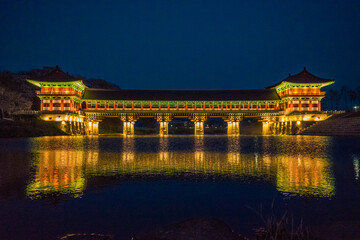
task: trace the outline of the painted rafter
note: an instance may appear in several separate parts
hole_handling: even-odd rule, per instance
[[[27,79],[28,82],[36,86],[41,88],[44,87],[71,87],[81,92],[82,92],[87,88],[86,85],[83,84],[82,80],[78,80],[69,82],[53,82],[39,81]]]
[[[287,89],[296,88],[321,88],[329,85],[334,83],[334,81],[330,81],[325,83],[293,83],[285,81],[283,81],[278,85],[273,88],[275,88],[277,92],[281,92],[287,90]]]
[[[109,104],[114,105],[112,104],[121,105],[134,105],[141,106],[139,105],[148,106],[151,104],[153,106],[161,105],[162,106],[168,106],[166,105],[175,106],[177,105],[186,106],[184,105],[191,106],[195,105],[200,106],[210,106],[214,105],[217,106],[224,105],[222,106],[231,105],[245,105],[243,106],[252,105],[274,105],[279,102],[277,101],[223,101],[170,101],[144,101],[124,100],[88,100],[84,101],[88,104],[109,105]]]

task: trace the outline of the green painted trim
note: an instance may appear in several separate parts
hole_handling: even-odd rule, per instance
[[[36,86],[41,88],[42,87],[71,87],[81,92],[83,92],[87,87],[87,86],[83,84],[82,80],[78,80],[69,82],[52,82],[38,81],[34,80],[26,79],[28,82]]]
[[[285,81],[283,81],[278,85],[272,88],[275,88],[277,92],[281,92],[287,90],[287,89],[296,88],[321,88],[332,84],[336,82],[335,81],[331,81],[324,83],[293,83]]]
[[[239,105],[243,106],[252,105],[272,105],[276,104],[280,102],[280,100],[274,100],[266,101],[268,100],[258,101],[222,101],[224,102],[216,101],[162,101],[139,101],[119,100],[82,100],[88,104],[103,104],[130,105],[134,104],[136,106],[140,106],[141,104],[145,106],[149,106],[150,104],[155,107],[159,105],[164,106],[169,104],[171,108],[177,106],[175,105],[183,106],[188,105],[186,106],[191,106],[195,105],[200,106],[204,105],[208,106],[213,105],[217,106],[221,105],[225,106],[226,105]]]
[[[283,99],[281,99],[280,103],[284,103],[286,102],[296,100],[294,101],[299,100],[318,100],[320,101],[325,97],[321,96],[315,96],[309,97],[303,96],[305,97],[287,97]]]
[[[176,111],[162,110],[130,110],[81,110],[82,114],[86,116],[113,116],[132,115],[141,117],[142,116],[147,117],[151,116],[164,115],[169,115],[175,117],[185,116],[188,117],[202,115],[202,116],[215,117],[238,116],[280,116],[280,110],[240,110],[236,111],[232,110],[224,110],[220,111],[208,110],[195,110],[197,111],[189,110],[180,110]]]
[[[72,96],[39,96],[39,99],[42,100],[72,100],[78,103],[82,103],[82,100],[80,98]]]

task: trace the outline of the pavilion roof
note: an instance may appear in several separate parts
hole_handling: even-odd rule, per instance
[[[332,79],[327,79],[321,78],[312,74],[307,71],[305,67],[304,67],[303,71],[300,72],[300,73],[293,75],[289,74],[289,76],[283,80],[274,85],[267,87],[269,88],[273,88],[280,85],[284,82],[299,84],[325,84],[334,82],[334,80]]]
[[[275,89],[246,90],[121,90],[99,89],[86,88],[83,97],[84,100],[132,100],[155,101],[242,101],[280,100],[280,99]]]
[[[72,82],[80,80],[78,79],[77,79],[67,73],[63,72],[57,65],[54,70],[43,76],[35,79],[30,79],[32,80],[44,82]]]

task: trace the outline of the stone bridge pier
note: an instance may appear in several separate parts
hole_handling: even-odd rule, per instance
[[[99,134],[98,125],[99,127],[99,122],[95,121],[89,121],[84,124],[85,130],[85,134],[88,135],[95,135]]]
[[[132,115],[124,115],[120,117],[120,118],[123,123],[123,134],[126,135],[134,135],[134,125],[138,117],[136,117]]]
[[[226,116],[228,117],[223,117],[224,121],[227,122],[227,135],[232,136],[240,135],[240,122],[242,119],[242,117],[240,116]]]
[[[164,135],[168,135],[168,123],[172,120],[172,116],[168,115],[158,115],[157,117],[156,115],[156,120],[159,124],[159,135],[163,136]]]
[[[195,115],[188,118],[193,122],[194,122],[194,135],[204,135],[204,123],[207,119],[207,116],[205,115]]]

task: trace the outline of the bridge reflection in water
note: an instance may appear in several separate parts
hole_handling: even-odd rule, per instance
[[[331,165],[325,154],[316,154],[317,156],[289,151],[285,152],[281,151],[277,154],[268,138],[264,138],[262,143],[257,151],[246,153],[246,146],[241,146],[239,137],[228,137],[227,151],[223,152],[206,150],[204,144],[204,136],[195,136],[193,140],[193,151],[169,151],[169,137],[159,137],[159,149],[155,152],[137,152],[135,144],[136,138],[131,136],[123,138],[120,152],[107,151],[99,147],[99,138],[95,137],[87,139],[89,146],[82,150],[72,150],[68,148],[59,146],[55,149],[38,148],[33,150],[38,153],[33,161],[35,173],[27,187],[27,196],[32,199],[45,197],[51,195],[70,195],[74,197],[81,197],[87,185],[89,178],[117,176],[120,181],[127,179],[195,179],[199,180],[214,179],[248,182],[262,182],[273,185],[286,196],[317,197],[332,197],[335,193],[335,188]],[[52,141],[51,138],[36,139],[36,141]],[[51,146],[51,142],[39,144],[45,146]]]

